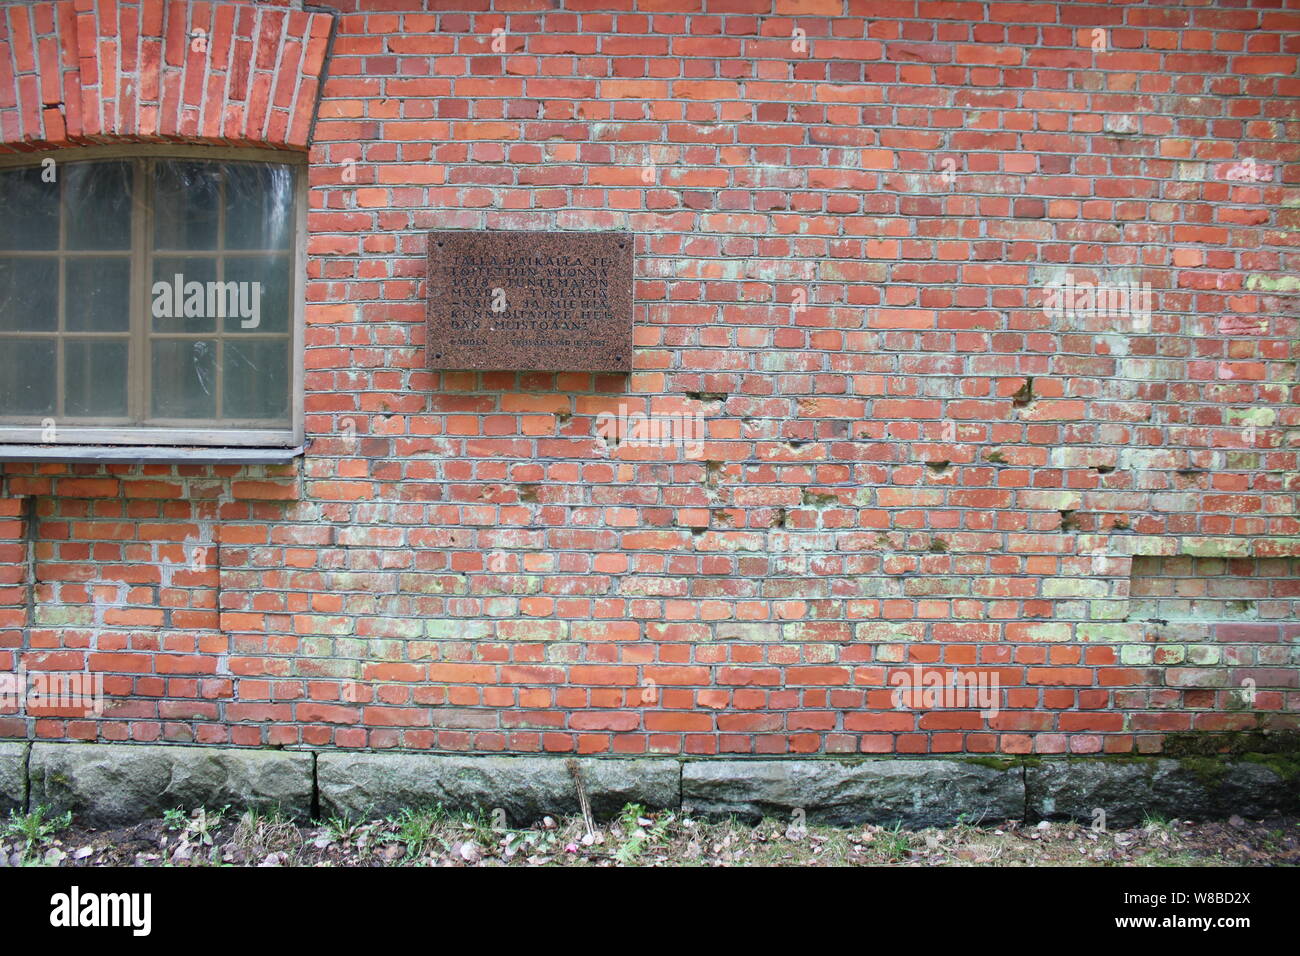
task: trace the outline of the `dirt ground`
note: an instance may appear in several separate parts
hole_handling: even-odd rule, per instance
[[[589,824],[580,816],[543,820],[528,830],[494,827],[491,818],[444,813],[439,809],[407,811],[384,820],[295,823],[273,815],[216,810],[178,811],[127,828],[96,830],[39,810],[0,822],[0,866],[459,866],[741,866],[745,865],[808,866],[902,865],[907,866],[1143,866],[1300,865],[1300,818],[1196,823],[1153,819],[1130,829],[1101,832],[1076,824],[1049,823],[931,828],[916,831],[870,825],[849,827],[801,826],[770,819],[757,823],[697,819],[668,811],[648,813],[633,804],[614,820]]]

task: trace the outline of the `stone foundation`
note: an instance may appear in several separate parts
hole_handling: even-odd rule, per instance
[[[440,804],[450,810],[504,810],[510,825],[530,824],[544,814],[574,813],[579,807],[574,771],[580,775],[596,816],[608,819],[629,802],[706,816],[784,817],[801,808],[811,822],[902,824],[909,827],[1042,819],[1092,822],[1099,807],[1110,827],[1138,823],[1147,815],[1200,819],[1239,815],[1251,817],[1300,812],[1300,756],[1292,754],[1244,754],[1231,756],[1090,758],[828,758],[756,760],[652,758],[568,758],[557,756],[474,756],[402,753],[352,753],[114,744],[0,743],[0,811],[46,806],[57,812],[71,810],[84,822],[100,826],[128,824],[176,807],[223,806],[276,810],[292,818],[384,816],[405,808]]]

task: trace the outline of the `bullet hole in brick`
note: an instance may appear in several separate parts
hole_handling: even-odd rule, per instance
[[[936,461],[927,461],[926,464],[928,468],[937,473],[941,474],[947,471],[951,464],[949,460],[938,460]]]
[[[535,484],[519,485],[519,501],[529,503],[536,503],[539,501],[538,492],[539,486]]]
[[[1094,466],[1094,470],[1098,473],[1103,475],[1111,473],[1115,471],[1115,466],[1107,465]]]
[[[561,411],[556,413],[555,417],[556,417],[557,424],[563,425],[568,423],[572,419],[573,415],[571,411]]]
[[[1060,527],[1059,530],[1063,532],[1078,530],[1080,526],[1075,514],[1075,510],[1061,510],[1059,513],[1061,517]]]
[[[693,400],[705,402],[720,401],[725,401],[728,397],[728,393],[722,392],[689,391],[685,393],[686,397]]]
[[[931,542],[928,549],[929,551],[937,553],[943,553],[948,551],[948,544],[942,538],[934,538]]]
[[[784,528],[788,527],[788,520],[789,516],[786,508],[778,508],[774,516],[770,526]]]
[[[989,452],[985,453],[984,458],[987,462],[997,464],[1006,463],[1006,459],[1001,452],[997,450],[994,450]]]
[[[790,439],[785,442],[786,445],[793,450],[798,450],[811,443],[806,440]]]
[[[1033,391],[1033,378],[1031,377],[1026,379],[1025,383],[1012,395],[1013,407],[1024,407],[1032,403],[1035,398]]]

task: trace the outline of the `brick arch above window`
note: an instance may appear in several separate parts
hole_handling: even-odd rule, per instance
[[[0,152],[24,152],[52,147],[125,142],[187,142],[306,150],[309,141],[333,19],[331,15],[278,4],[220,0],[61,0],[0,5]]]

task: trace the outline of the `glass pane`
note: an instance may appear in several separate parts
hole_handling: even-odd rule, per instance
[[[293,185],[291,168],[281,165],[240,164],[226,166],[225,225],[225,244],[230,249],[265,249],[288,250],[293,224]]]
[[[125,417],[128,413],[128,395],[127,391],[129,344],[127,339],[70,339],[65,342],[64,349],[65,414],[69,416],[102,417]]]
[[[5,416],[55,416],[57,375],[55,365],[56,341],[51,339],[6,339],[0,346],[0,408]]]
[[[215,250],[217,246],[218,217],[220,198],[220,164],[164,160],[154,163],[154,249],[195,250]]]
[[[157,332],[210,332],[216,330],[216,288],[208,286],[217,280],[217,259],[209,257],[161,257],[155,259],[151,293],[152,329]],[[213,302],[209,303],[209,288],[214,292]]]
[[[230,419],[273,419],[288,425],[289,409],[289,344],[287,339],[246,339],[226,339],[223,357],[223,417]]]
[[[65,177],[64,190],[66,248],[70,250],[128,250],[131,242],[131,193],[132,169],[130,163],[116,162],[68,164],[59,171]]]
[[[57,330],[58,259],[52,257],[0,257],[0,331],[33,331],[52,332]]]
[[[0,232],[0,249],[13,250],[35,250],[54,249],[58,247],[59,186],[57,180],[59,172],[57,165],[50,165],[0,171],[0,221],[6,225]],[[53,175],[55,182],[47,181]],[[21,228],[13,227],[21,222]]]
[[[280,256],[225,258],[225,278],[239,283],[241,310],[234,316],[228,310],[224,327],[227,332],[251,331],[284,333],[289,330],[290,294],[290,258],[286,255]]]
[[[216,368],[217,344],[216,340],[163,339],[152,342],[152,388],[151,415],[157,418],[216,418]]]
[[[66,260],[65,321],[67,330],[112,332],[129,330],[130,259],[124,257],[106,258],[87,258],[73,257]]]

